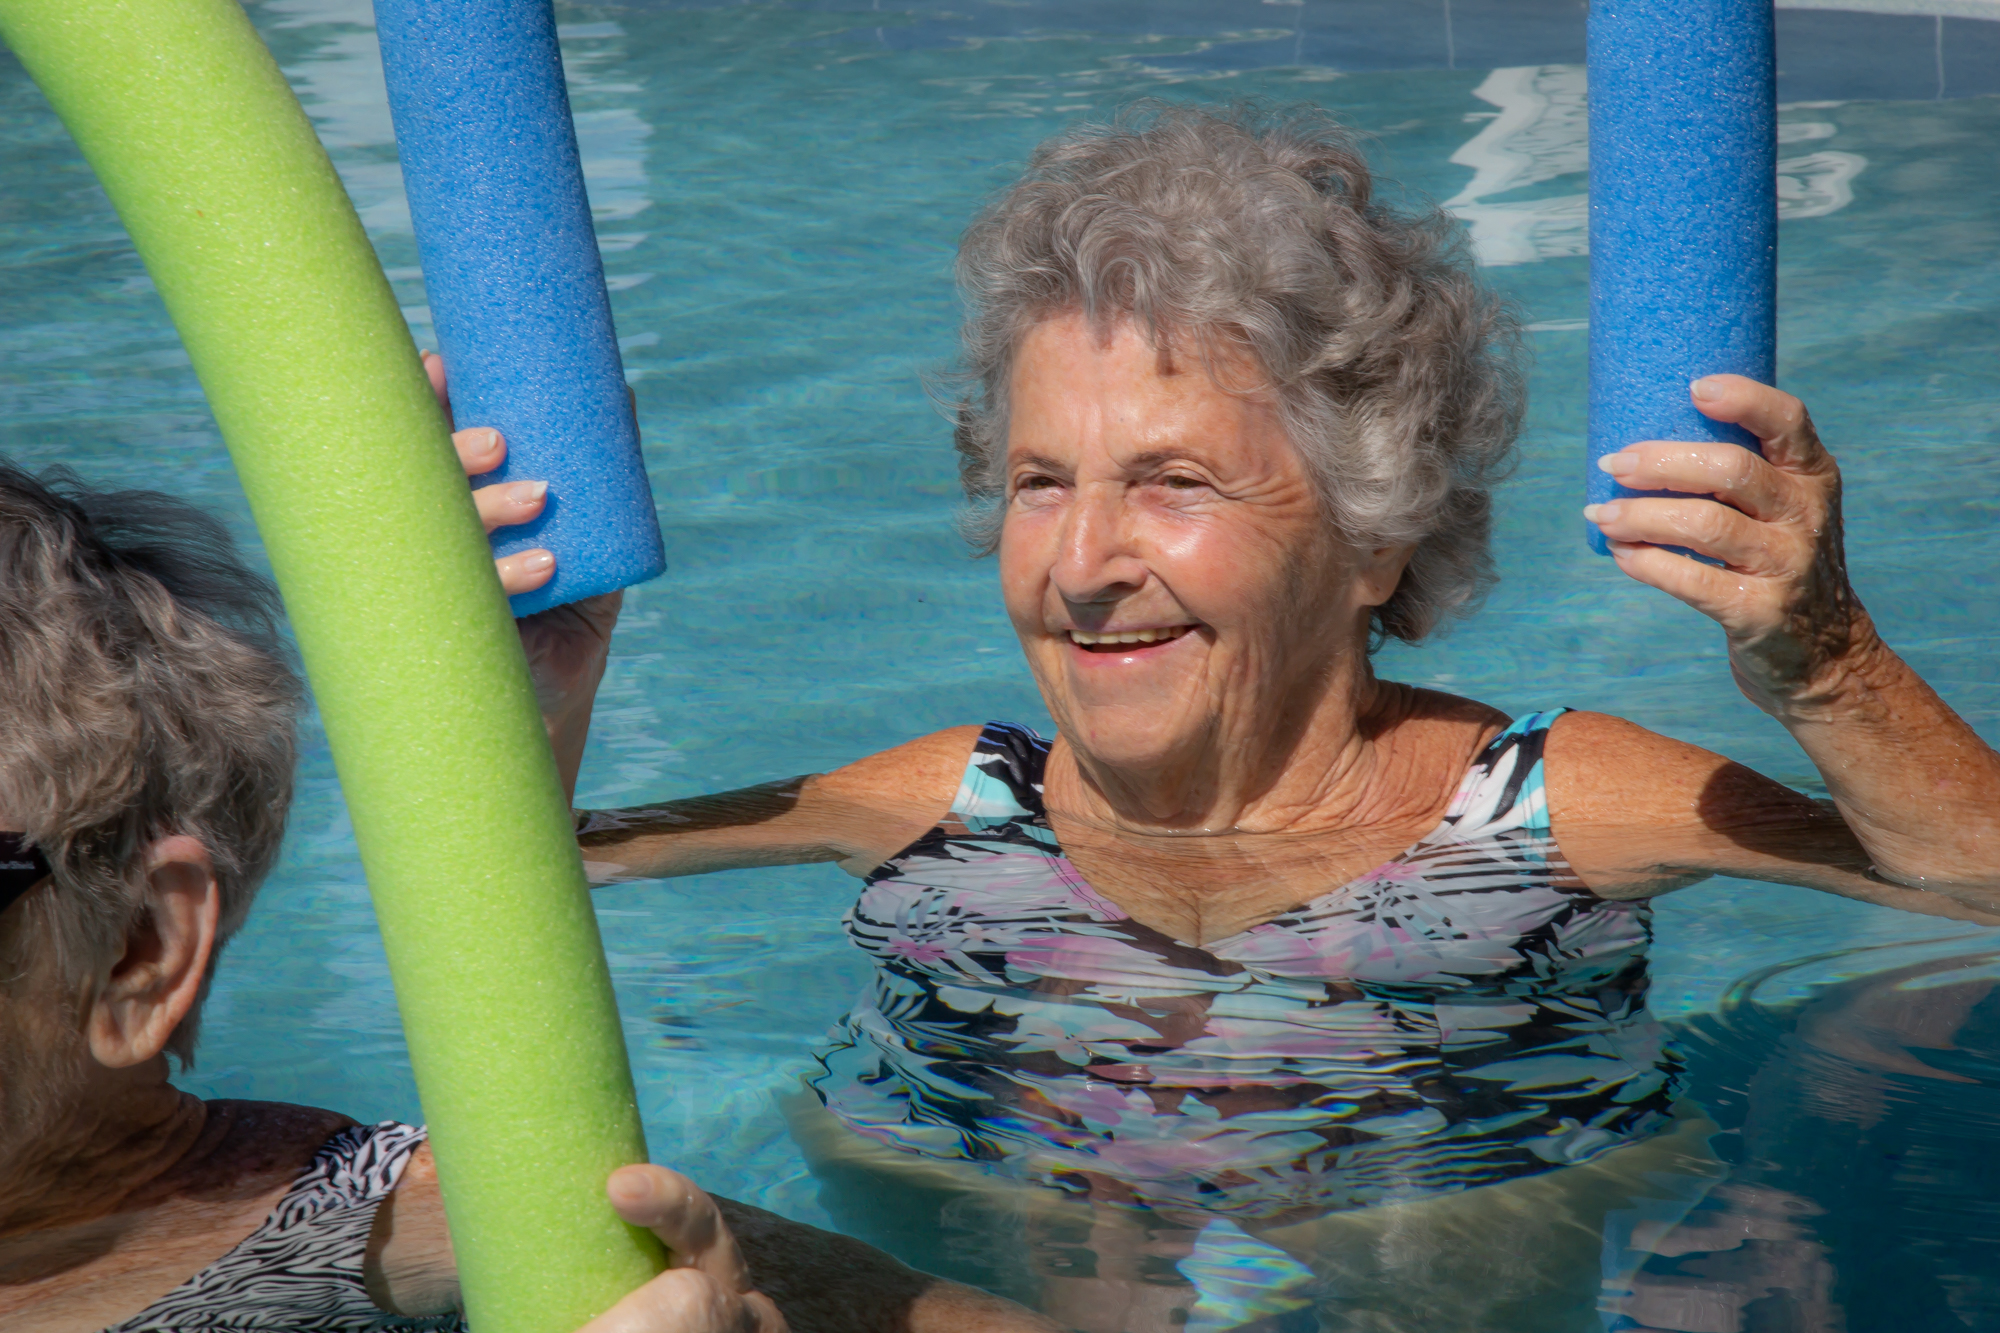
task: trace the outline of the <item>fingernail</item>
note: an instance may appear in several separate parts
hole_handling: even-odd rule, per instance
[[[1703,377],[1692,381],[1690,387],[1691,396],[1697,400],[1708,400],[1720,396],[1722,390],[1719,381],[1713,377]]]
[[[1583,508],[1583,515],[1588,522],[1599,524],[1616,520],[1620,506],[1615,502],[1588,505]]]
[[[638,1205],[646,1201],[652,1192],[650,1180],[644,1172],[621,1168],[612,1173],[607,1182],[607,1190],[615,1203],[621,1203],[629,1207]]]
[[[530,481],[511,484],[508,491],[509,503],[524,507],[540,502],[548,490],[548,484],[544,481]]]
[[[1622,451],[1598,457],[1597,465],[1603,472],[1615,476],[1627,475],[1636,470],[1639,461],[1633,456]]]
[[[551,568],[556,561],[552,553],[544,550],[527,553],[521,559],[521,568],[524,572],[535,573]]]

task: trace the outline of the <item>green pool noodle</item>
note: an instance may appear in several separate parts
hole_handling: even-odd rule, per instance
[[[468,1312],[475,1333],[570,1333],[661,1269],[657,1239],[618,1220],[603,1192],[609,1173],[647,1157],[620,1025],[568,811],[510,615],[446,427],[390,288],[346,194],[298,101],[236,0],[0,0],[0,32],[48,96],[109,192],[181,334],[237,468],[282,592],[331,746],[377,909],[440,1174]]]

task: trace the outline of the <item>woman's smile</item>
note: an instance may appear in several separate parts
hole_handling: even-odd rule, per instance
[[[1184,623],[1156,627],[1105,629],[1090,631],[1074,628],[1062,632],[1068,639],[1072,648],[1090,658],[1116,658],[1129,659],[1161,655],[1171,645],[1187,636],[1195,626]]]

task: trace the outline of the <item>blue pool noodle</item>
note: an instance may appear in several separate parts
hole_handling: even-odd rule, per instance
[[[498,556],[544,546],[558,556],[552,582],[511,600],[517,617],[640,582],[662,573],[665,556],[619,354],[566,91],[550,0],[374,0],[396,138],[434,326],[449,377],[454,425],[496,427],[509,444],[505,465],[479,483],[541,478],[551,484],[546,511],[534,524],[496,530],[493,545]]]
[[[1776,214],[1773,12],[1772,0],[1592,0],[1588,21],[1590,315],[1587,493],[1592,504],[1633,494],[1595,466],[1597,458],[1643,440],[1727,441],[1758,449],[1749,432],[1700,415],[1688,397],[1691,379],[1728,372],[1769,384],[1775,381]],[[1590,524],[1592,549],[1606,553],[1604,536]]]

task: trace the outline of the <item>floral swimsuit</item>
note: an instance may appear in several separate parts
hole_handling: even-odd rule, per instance
[[[1677,1067],[1644,1007],[1651,914],[1644,904],[1601,900],[1577,883],[1550,832],[1540,756],[1554,712],[1518,720],[1476,757],[1438,828],[1393,860],[1268,922],[1197,948],[1138,923],[1089,887],[1058,846],[1042,802],[1048,742],[1018,725],[985,727],[949,813],[937,827],[871,874],[845,926],[878,964],[869,993],[827,1038],[813,1084],[830,1109],[855,1130],[915,1154],[976,1162],[1029,1181],[1082,1191],[1093,1173],[1119,1180],[1140,1203],[1247,1220],[1431,1196],[1579,1162],[1667,1127]]]

